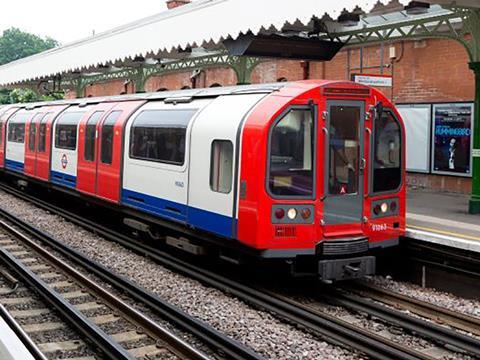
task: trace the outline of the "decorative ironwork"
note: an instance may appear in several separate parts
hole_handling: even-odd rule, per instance
[[[146,82],[150,77],[179,72],[197,69],[215,68],[224,66],[232,68],[235,72],[237,76],[237,83],[244,84],[250,83],[250,77],[256,65],[262,61],[260,58],[231,56],[223,53],[217,53],[214,55],[210,55],[188,58],[180,60],[175,60],[160,62],[154,65],[145,65],[134,67],[128,67],[117,70],[111,68],[101,73],[87,74],[75,74],[69,78],[65,78],[61,84],[66,88],[74,89],[79,96],[83,95],[86,86],[94,83],[111,81],[116,80],[129,80],[134,82],[136,91],[139,92],[144,91]]]

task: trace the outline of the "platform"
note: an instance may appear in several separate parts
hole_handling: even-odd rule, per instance
[[[0,359],[5,360],[33,360],[35,359],[15,333],[9,326],[2,316],[0,316]],[[2,312],[6,313],[5,307],[4,309],[2,305],[0,305]]]
[[[480,215],[471,215],[467,213],[469,197],[467,195],[444,193],[436,193],[425,190],[421,190],[409,189],[407,193],[407,236],[411,238],[432,242],[472,251],[480,252]]]

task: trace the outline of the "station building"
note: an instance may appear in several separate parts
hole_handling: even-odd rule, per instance
[[[409,170],[408,181],[409,185],[440,191],[456,192],[468,194],[471,190],[471,158],[461,170],[439,169],[435,162],[434,150],[435,139],[434,128],[436,108],[443,107],[450,111],[460,105],[466,105],[466,109],[473,108],[475,92],[475,82],[474,75],[468,65],[469,59],[466,51],[458,42],[446,39],[426,39],[388,43],[363,47],[351,47],[338,53],[332,61],[319,62],[286,60],[266,60],[256,66],[251,76],[250,83],[267,83],[281,81],[293,81],[307,79],[339,79],[352,80],[356,74],[381,75],[388,79],[389,85],[377,87],[399,106],[407,122],[409,137],[408,141],[409,155],[407,165]],[[235,85],[238,81],[235,71],[228,67],[206,67],[195,71],[176,72],[149,78],[145,84],[145,91],[149,92],[180,89]],[[93,83],[85,88],[85,96],[115,95],[136,92],[134,82],[122,80],[105,81]],[[372,11],[373,15],[395,10],[395,1],[388,6],[379,3]],[[169,9],[189,3],[191,0],[170,0],[166,2]],[[74,91],[68,91],[67,97],[72,98],[78,96]],[[471,146],[467,149],[459,150],[471,152]]]

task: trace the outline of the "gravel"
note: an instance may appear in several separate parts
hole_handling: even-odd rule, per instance
[[[389,277],[376,276],[372,280],[374,284],[381,287],[416,299],[434,304],[438,306],[462,313],[480,318],[480,301],[471,299],[466,299],[444,292],[429,288],[423,288],[420,286],[410,283],[394,280]]]
[[[66,221],[62,218],[35,207],[4,192],[0,192],[1,206],[26,221],[47,232],[105,266],[128,278],[193,316],[208,323],[218,330],[245,344],[265,357],[272,359],[310,359],[314,358],[331,359],[358,359],[358,355],[328,344],[309,334],[279,320],[265,312],[257,310],[237,299],[186,277],[176,274],[146,258],[135,254],[117,244],[109,242],[96,235]]]

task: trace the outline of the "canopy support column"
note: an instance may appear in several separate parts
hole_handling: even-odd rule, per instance
[[[480,62],[470,62],[470,68],[475,72],[475,86],[476,90],[474,112],[474,118],[473,149],[473,157],[472,172],[473,176],[472,183],[472,193],[469,206],[469,210],[470,214],[480,214]]]

